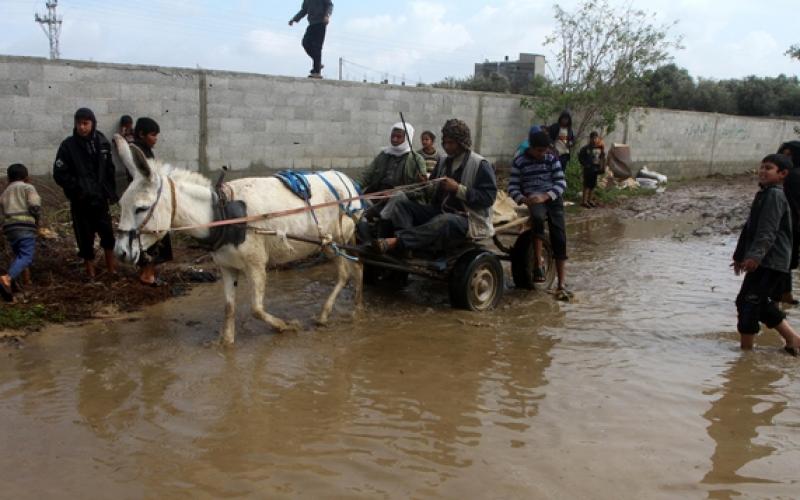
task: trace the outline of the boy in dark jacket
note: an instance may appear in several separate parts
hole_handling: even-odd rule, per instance
[[[322,51],[328,23],[332,14],[333,4],[331,0],[304,0],[301,9],[289,22],[289,26],[299,22],[303,17],[308,16],[309,25],[303,39],[302,44],[307,54],[312,60],[313,64],[312,69],[309,75],[310,78],[322,78],[321,74],[322,64]]]
[[[595,187],[596,189],[598,176],[602,172],[605,159],[604,143],[597,132],[593,131],[589,137],[589,143],[580,150],[578,158],[583,170],[583,186],[582,201],[581,205],[586,208],[592,208],[597,207],[592,200]]]
[[[748,350],[753,348],[755,335],[760,332],[759,321],[769,328],[776,329],[786,342],[785,350],[796,357],[800,348],[800,337],[785,320],[785,314],[776,306],[790,278],[789,272],[792,249],[792,224],[790,208],[782,187],[791,167],[791,162],[786,156],[775,154],[764,158],[759,169],[759,184],[761,189],[755,196],[747,222],[741,232],[733,258],[732,266],[736,275],[746,272],[742,286],[736,300],[738,319],[737,327],[741,337],[741,349]]]
[[[115,243],[109,205],[117,202],[115,179],[115,169],[112,160],[110,143],[102,133],[97,130],[97,122],[94,114],[89,108],[80,108],[75,112],[73,134],[62,142],[58,150],[53,170],[53,179],[62,188],[70,204],[73,227],[79,251],[78,255],[84,260],[87,276],[91,279],[95,278],[94,251],[95,234],[99,236],[101,246],[104,250],[106,267],[110,273],[116,273],[116,264],[113,250]]]

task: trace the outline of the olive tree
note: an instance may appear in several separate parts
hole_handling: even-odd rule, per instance
[[[572,12],[554,4],[555,32],[545,40],[545,45],[553,46],[555,58],[551,63],[555,73],[553,82],[535,97],[523,98],[522,106],[534,109],[539,117],[556,116],[563,108],[573,111],[575,136],[584,137],[590,128],[597,128],[607,132],[613,129],[618,120],[625,118],[635,104],[640,101],[642,89],[641,78],[647,72],[655,69],[671,60],[671,50],[681,48],[681,38],[670,33],[676,23],[658,24],[653,16],[630,5],[613,9],[607,0],[585,0]]]
[[[795,59],[800,60],[800,44],[795,44],[797,45],[792,45],[786,52],[785,54],[790,57]]]

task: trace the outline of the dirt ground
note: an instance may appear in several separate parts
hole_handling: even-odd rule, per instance
[[[32,283],[18,292],[15,304],[0,304],[0,337],[15,337],[37,329],[46,323],[80,321],[130,312],[187,292],[197,281],[213,281],[217,271],[205,250],[192,246],[191,239],[173,236],[174,261],[160,267],[160,275],[168,284],[162,287],[149,287],[138,283],[136,267],[121,264],[116,277],[104,272],[101,253],[98,252],[98,276],[93,282],[86,279],[81,261],[78,257],[70,220],[69,207],[59,188],[48,180],[33,180],[43,200],[44,225],[51,237],[38,239],[36,257],[31,269]],[[703,236],[736,232],[743,225],[756,185],[752,176],[714,177],[671,184],[663,193],[622,198],[612,205],[590,210],[573,207],[568,219],[577,220],[612,214],[625,218],[636,218],[649,220],[690,217],[698,220],[692,233],[678,237]],[[10,249],[3,238],[0,242],[0,268],[5,269],[11,259]],[[723,185],[725,194],[721,196],[720,190]]]
[[[18,330],[27,331],[34,330],[49,322],[78,321],[132,311],[186,292],[193,282],[214,279],[214,269],[206,252],[191,246],[191,241],[180,237],[173,237],[174,261],[160,267],[160,276],[168,285],[160,287],[152,287],[139,284],[137,269],[129,265],[119,265],[116,276],[105,272],[101,249],[97,250],[98,277],[92,281],[87,280],[82,260],[78,258],[70,217],[69,206],[58,186],[47,180],[34,179],[33,183],[42,197],[43,205],[43,224],[47,237],[38,238],[34,263],[31,267],[31,284],[21,286],[13,304],[0,303],[0,337],[20,335]],[[0,267],[4,272],[13,257],[4,238],[0,238]],[[0,190],[6,188],[4,180],[0,185]]]

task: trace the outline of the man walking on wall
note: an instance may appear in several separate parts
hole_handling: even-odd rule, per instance
[[[312,69],[308,78],[322,78],[321,74],[322,64],[322,49],[326,33],[326,29],[332,14],[333,4],[331,0],[304,0],[301,9],[289,22],[290,26],[300,21],[304,16],[308,16],[309,25],[303,38],[302,44],[306,52],[313,62]]]

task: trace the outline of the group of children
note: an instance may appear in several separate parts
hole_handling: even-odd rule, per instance
[[[741,349],[748,350],[753,349],[755,336],[760,330],[759,322],[776,331],[783,337],[785,351],[794,356],[800,355],[800,335],[786,322],[786,314],[777,306],[783,296],[791,290],[790,268],[797,267],[797,249],[800,238],[792,218],[800,218],[800,210],[793,210],[789,185],[784,191],[784,180],[796,177],[800,186],[800,143],[794,150],[789,143],[781,146],[779,153],[766,156],[761,162],[758,173],[760,189],[752,204],[749,216],[738,240],[731,265],[736,275],[746,274],[736,301]],[[566,235],[564,219],[563,196],[566,185],[564,172],[569,150],[554,148],[553,134],[556,130],[565,138],[570,137],[568,116],[562,115],[559,122],[547,132],[536,125],[530,131],[527,143],[516,156],[512,165],[508,193],[517,203],[529,206],[534,231],[542,235],[545,219],[549,225],[550,240],[557,266],[559,290],[564,287],[564,266],[566,259]],[[579,160],[583,168],[583,207],[593,207],[592,196],[599,173],[603,171],[605,152],[599,133],[591,132],[588,144],[580,150]],[[541,262],[541,240],[537,238],[534,250],[536,262]],[[545,281],[543,269],[535,270],[534,281]]]
[[[75,112],[73,133],[60,144],[53,167],[53,178],[62,189],[70,205],[71,218],[79,256],[83,261],[87,279],[92,280],[96,277],[94,239],[99,237],[107,271],[111,274],[117,273],[114,249],[115,239],[109,207],[118,201],[117,178],[109,141],[97,128],[97,119],[89,108],[80,108]],[[29,281],[29,267],[33,262],[42,210],[41,198],[30,181],[27,168],[21,164],[14,164],[7,168],[8,185],[0,197],[0,219],[4,234],[13,254],[13,259],[6,274],[0,276],[0,295],[7,303],[14,300],[14,292]],[[148,157],[153,158],[152,148],[156,144],[159,131],[158,123],[149,118],[139,118],[134,128],[132,118],[126,115],[121,118],[117,132],[131,142],[137,144]],[[155,264],[171,259],[171,251],[162,249],[159,256],[156,248],[156,258],[146,258],[141,263],[140,281],[146,285],[157,286],[163,284],[155,275]]]

